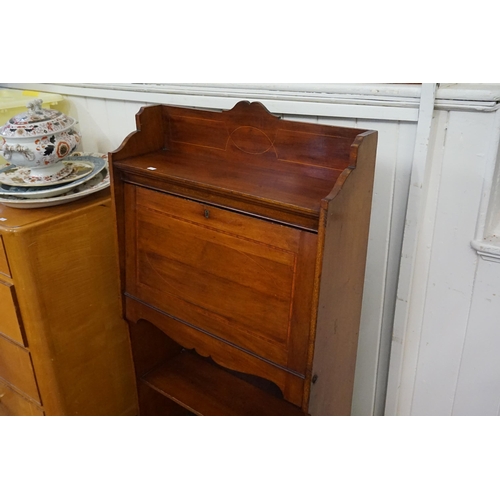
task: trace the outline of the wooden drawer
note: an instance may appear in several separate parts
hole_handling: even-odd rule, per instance
[[[18,393],[1,380],[0,381],[0,416],[43,416],[44,414],[42,408],[34,402],[29,400]]]
[[[9,277],[11,277],[10,270],[8,263],[7,257],[4,246],[2,237],[0,235],[0,275],[5,275]]]
[[[136,199],[136,209],[128,227],[136,228],[135,232],[130,231],[128,248],[133,249],[127,264],[127,291],[140,300],[190,325],[297,373],[305,374],[311,322],[311,309],[317,235],[308,232],[142,188],[129,187]],[[303,293],[294,293],[299,288]]]
[[[25,394],[37,401],[40,402],[39,394],[31,361],[31,356],[27,350],[17,345],[7,338],[0,336],[0,378],[5,380]]]
[[[15,295],[14,286],[10,284],[0,281],[0,333],[12,339],[22,345],[26,345],[24,337],[22,333],[21,326],[20,316]]]

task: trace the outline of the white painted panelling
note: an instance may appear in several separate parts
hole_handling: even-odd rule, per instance
[[[135,117],[145,103],[133,102],[122,102],[111,100],[106,100],[105,103],[106,107],[106,111],[109,128],[108,136],[109,140],[109,147],[108,151],[113,151],[119,147],[127,136],[132,132],[136,130],[136,122]]]
[[[441,83],[438,90],[438,98],[445,100],[452,100],[468,101],[469,105],[474,102],[496,102],[500,100],[500,84],[496,83]]]
[[[486,221],[485,236],[492,239],[494,238],[497,240],[497,244],[500,248],[500,150],[497,150],[497,158],[496,169],[494,173],[492,185],[489,193],[490,197],[488,207],[488,216]],[[500,118],[500,113],[498,113],[498,114]]]
[[[349,83],[240,83],[143,83],[136,84],[114,83],[99,84],[71,84],[79,87],[84,86],[88,88],[104,89],[131,90],[149,92],[165,92],[197,95],[201,93],[217,95],[222,94],[240,97],[255,96],[259,97],[266,96],[273,92],[279,95],[294,96],[303,100],[314,98],[318,99],[332,97],[355,98],[358,104],[361,98],[383,101],[388,101],[392,103],[407,101],[414,104],[420,96],[420,84],[371,84]]]
[[[500,263],[500,112],[496,112],[495,126],[491,129],[491,147],[486,159],[489,161],[489,171],[486,172],[481,207],[478,218],[477,228],[475,238],[470,244],[482,258]]]
[[[349,118],[327,117],[318,117],[318,123],[321,124],[337,126],[351,128],[357,128],[357,120],[353,118]]]
[[[145,103],[113,101],[108,101],[87,97],[71,97],[68,101],[70,105],[69,113],[78,120],[80,131],[82,135],[82,151],[107,153],[116,149],[127,135],[136,130],[135,115]]]
[[[420,336],[424,315],[428,272],[432,244],[434,216],[439,192],[439,186],[442,163],[443,146],[445,139],[447,113],[434,113],[434,129],[431,135],[432,140],[429,148],[431,157],[425,161],[425,168],[417,175],[417,168],[413,173],[410,199],[412,204],[407,215],[407,231],[404,244],[402,264],[412,266],[410,275],[406,274],[406,268],[402,266],[394,328],[394,340],[392,348],[387,404],[387,413],[393,414],[411,415],[411,409],[420,341]],[[420,207],[416,206],[418,200]],[[398,368],[400,375],[398,379]]]
[[[355,397],[353,403],[353,414],[364,415],[369,407],[374,411],[381,338],[385,334],[390,336],[392,332],[382,332],[383,313],[386,300],[390,303],[395,300],[395,290],[391,297],[386,297],[386,276],[389,271],[397,274],[399,262],[394,269],[388,270],[389,251],[391,232],[391,215],[392,215],[399,128],[399,123],[383,122],[364,122],[357,120],[357,127],[378,130],[377,158],[374,183],[371,222],[365,276],[365,288],[360,329],[359,344],[355,384]],[[401,242],[402,234],[398,237]]]
[[[71,104],[72,109],[69,110],[70,115],[74,117],[79,121],[80,131],[82,138],[81,150],[87,152],[94,152],[105,153],[109,151],[109,125],[105,107],[102,102],[91,98],[81,97],[76,97],[68,100]]]
[[[293,115],[291,115],[293,114],[282,114],[279,116],[283,119],[291,121],[296,121],[310,123],[318,123],[318,117],[316,116]]]
[[[0,85],[12,88],[27,88],[44,92],[54,92],[68,96],[91,97],[97,99],[155,103],[215,109],[230,109],[241,100],[257,100],[263,103],[272,113],[308,116],[328,116],[396,121],[406,121],[415,122],[418,117],[418,97],[420,90],[420,85],[409,87],[383,84],[374,86],[354,84],[358,89],[358,94],[351,95],[349,88],[336,87],[336,84],[329,84],[332,91],[327,93],[256,88],[259,84],[254,84],[252,89],[225,88],[219,84],[191,87],[180,84],[158,84],[150,87],[131,84],[46,84],[35,83],[31,84],[9,83]],[[383,89],[392,90],[393,95],[389,100],[383,97]],[[394,91],[400,88],[400,95]],[[405,88],[408,96],[402,93]]]
[[[451,415],[456,383],[459,373],[461,355],[467,327],[477,261],[477,254],[470,248],[470,242],[474,235],[481,198],[486,165],[484,157],[489,145],[489,134],[485,133],[494,123],[494,114],[450,112],[439,190],[434,219],[434,232],[432,240],[432,251],[427,286],[427,291],[418,356],[418,361],[411,415]]]
[[[419,124],[412,163],[408,206],[405,221],[405,228],[398,282],[397,299],[394,320],[386,403],[386,415],[410,415],[421,328],[425,303],[426,286],[433,232],[433,220],[439,189],[439,181],[448,114],[444,112],[434,112],[432,104],[432,93],[422,113],[426,116]],[[429,220],[430,224],[424,224],[423,220]]]
[[[492,237],[500,237],[500,112],[496,112],[494,125],[490,131],[490,148],[486,156],[489,165],[484,180],[483,194],[480,213],[478,219],[478,225],[476,235],[477,239],[482,239]]]
[[[376,381],[375,406],[374,415],[383,415],[385,411],[385,405],[393,327],[402,248],[402,237],[404,230],[413,156],[413,147],[416,135],[416,125],[402,122],[399,126],[397,142],[397,154],[395,166],[393,195],[390,227],[389,244],[387,250],[387,270],[385,287],[386,291],[384,301],[380,339],[378,366]]]
[[[462,356],[452,414],[458,415],[499,416],[500,406],[500,264],[479,259],[478,266],[466,338]]]

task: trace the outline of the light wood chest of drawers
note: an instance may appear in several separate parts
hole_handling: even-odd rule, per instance
[[[109,191],[74,203],[55,207],[27,210],[10,208],[0,205],[0,415],[22,416],[31,415],[137,415],[137,400],[126,324],[121,317],[116,249],[113,234]]]

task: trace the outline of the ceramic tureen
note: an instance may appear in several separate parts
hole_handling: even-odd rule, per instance
[[[56,110],[42,108],[42,99],[36,99],[27,103],[27,110],[13,117],[4,125],[0,129],[0,149],[4,158],[9,162],[19,167],[26,167],[32,169],[41,169],[52,167],[73,152],[80,141],[80,136],[74,128],[75,120]]]

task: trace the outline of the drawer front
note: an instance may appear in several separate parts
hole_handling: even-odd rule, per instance
[[[22,332],[20,324],[20,316],[13,285],[6,283],[0,281],[0,333],[12,339],[22,345],[26,345]]]
[[[130,236],[126,246],[134,249],[129,258],[127,272],[127,290],[141,300],[197,328],[298,373],[304,373],[310,329],[316,244],[316,235],[292,228],[176,197],[140,188],[134,188],[136,205],[133,224],[136,229]]]
[[[40,403],[38,390],[29,352],[8,339],[0,335],[0,377],[15,387],[20,391]]]
[[[22,396],[2,381],[0,379],[0,416],[43,416],[44,414],[42,408],[38,405]]]
[[[2,274],[6,276],[11,277],[10,270],[8,263],[7,257],[4,246],[2,236],[0,236],[0,275],[3,275]]]

